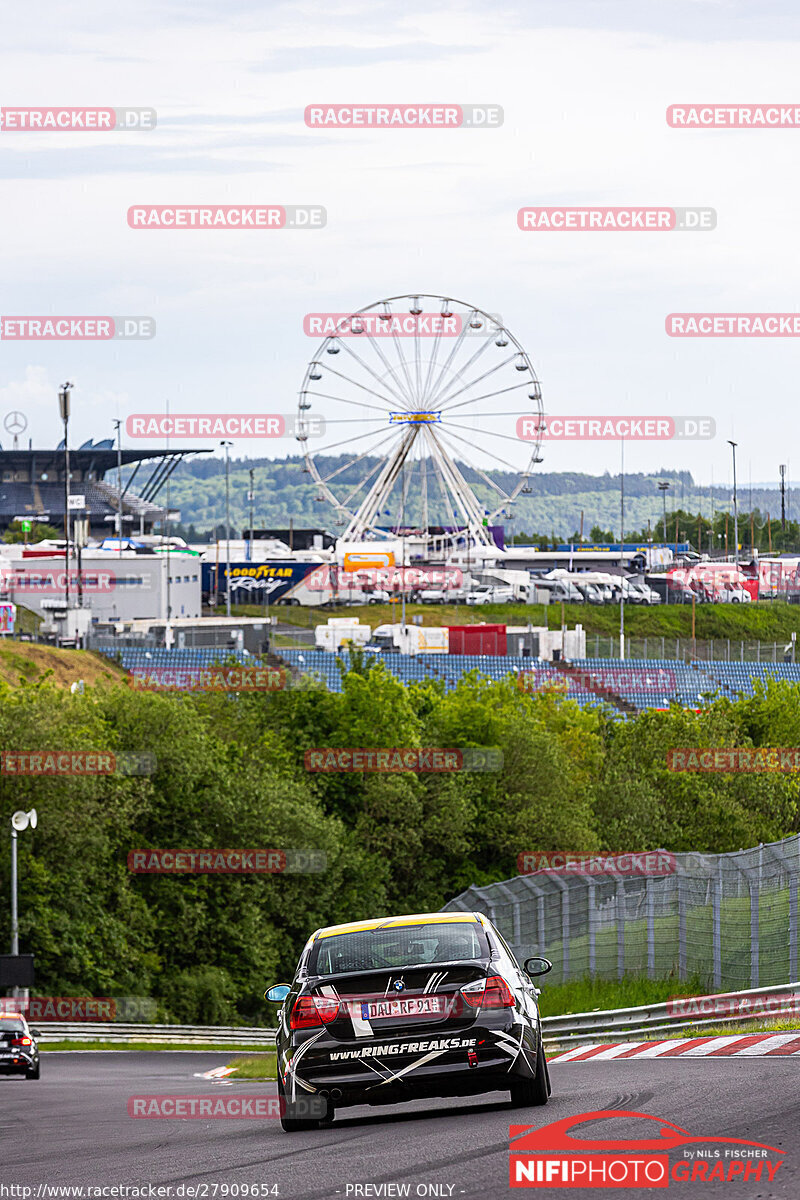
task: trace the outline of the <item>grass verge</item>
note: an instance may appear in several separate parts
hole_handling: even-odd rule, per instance
[[[797,1017],[782,1019],[778,1018],[709,1026],[685,1027],[679,1031],[666,1033],[662,1032],[658,1037],[671,1039],[690,1036],[714,1037],[727,1035],[744,1036],[765,1032],[781,1033],[786,1032],[793,1032],[800,1036],[800,1023]],[[651,1040],[655,1040],[654,1034]]]
[[[546,976],[542,982],[542,994],[539,1001],[542,1017],[633,1007],[664,1002],[677,995],[684,996],[707,995],[708,991],[699,975],[684,981],[672,976],[660,980],[630,975],[617,980],[585,978],[548,986]]]
[[[767,640],[789,641],[791,632],[800,628],[800,607],[780,601],[764,601],[746,605],[697,605],[695,613],[697,639]],[[406,620],[410,623],[412,615],[421,614],[426,626],[459,625],[483,622],[541,626],[557,629],[561,627],[562,613],[560,604],[547,605],[506,604],[479,606],[406,604]],[[687,638],[692,636],[692,611],[689,605],[671,605],[645,606],[627,605],[625,615],[626,633],[635,638],[646,637]],[[383,604],[317,608],[281,606],[273,611],[282,623],[306,627],[324,624],[330,616],[356,618],[374,627],[400,621],[400,604]],[[586,604],[564,606],[564,618],[569,628],[580,622],[588,635],[613,636],[619,632],[619,607],[615,605],[596,606]],[[261,615],[257,606],[234,606],[235,615]]]
[[[277,1076],[276,1065],[276,1053],[263,1054],[256,1058],[252,1057],[238,1057],[231,1060],[227,1065],[236,1068],[235,1079],[262,1080],[275,1080]]]
[[[0,678],[15,687],[25,683],[34,683],[48,676],[59,686],[66,687],[82,678],[87,686],[125,682],[126,674],[119,666],[97,653],[81,650],[66,649],[26,642],[4,640],[0,645]]]

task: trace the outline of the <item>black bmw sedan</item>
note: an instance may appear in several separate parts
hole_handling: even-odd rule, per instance
[[[283,1128],[288,1132],[329,1124],[338,1106],[382,1105],[429,1097],[473,1095],[505,1090],[514,1106],[545,1105],[551,1089],[544,1051],[534,978],[552,969],[547,959],[531,957],[521,968],[501,935],[482,913],[443,912],[376,919],[319,929],[307,940],[292,984],[276,984],[265,993],[267,999],[281,1004],[277,1037],[278,1082]]]

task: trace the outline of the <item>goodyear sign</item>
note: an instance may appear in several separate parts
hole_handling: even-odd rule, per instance
[[[280,599],[303,580],[319,564],[290,562],[231,562],[230,567],[230,585],[232,598],[245,603],[251,595],[258,601],[267,597],[271,600]],[[217,574],[217,590],[224,594],[226,585],[227,563],[204,563],[202,567],[202,588],[206,595],[215,592],[215,570]]]

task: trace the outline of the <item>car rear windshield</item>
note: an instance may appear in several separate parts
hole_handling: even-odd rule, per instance
[[[23,1032],[25,1028],[24,1022],[18,1017],[0,1018],[0,1032],[15,1032],[13,1033]]]
[[[391,928],[377,927],[369,930],[333,935],[319,939],[311,951],[308,967],[310,974],[327,975],[384,968],[395,969],[441,962],[473,961],[489,956],[488,946],[482,927],[476,923],[457,922],[447,924],[427,923]]]

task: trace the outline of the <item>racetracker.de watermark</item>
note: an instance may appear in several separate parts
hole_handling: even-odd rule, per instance
[[[39,750],[15,751],[0,751],[0,776],[46,776],[61,777],[76,776],[81,777],[123,775],[152,775],[156,769],[156,756],[151,752],[125,752],[117,753],[93,751]]]
[[[675,207],[601,206],[583,207],[562,206],[558,207],[522,207],[517,212],[518,229],[525,231],[614,231],[619,232],[710,231],[717,227],[717,215],[715,209],[708,207]]]
[[[780,313],[776,312],[744,313],[685,312],[668,314],[665,321],[666,333],[672,337],[721,337],[762,338],[800,337],[800,313]]]
[[[634,877],[661,877],[673,874],[677,871],[677,861],[674,854],[659,850],[650,852],[575,853],[533,851],[523,852],[518,855],[517,866],[519,874],[532,874],[548,872],[568,876],[591,876],[604,875]]]
[[[66,1021],[86,1021],[91,1022],[112,1021],[117,1019],[117,1006],[113,997],[51,997],[45,996],[26,999],[3,999],[0,1004],[4,1013],[14,1012],[24,1016],[29,1022]]]
[[[156,335],[155,319],[147,316],[3,316],[0,319],[0,340],[9,341],[49,340],[64,341],[149,340]]]
[[[677,675],[673,669],[658,667],[641,674],[637,671],[636,684],[639,691],[661,696],[668,692],[673,692],[677,685]],[[533,693],[549,690],[568,690],[569,684],[565,678],[555,678],[545,669],[521,671],[517,676],[517,685],[519,690],[526,693]],[[592,671],[592,680],[604,687],[617,691],[631,684],[631,672],[628,667],[618,667],[598,668]]]
[[[133,229],[323,229],[327,222],[326,209],[320,205],[136,205],[128,207],[127,224]]]
[[[79,572],[75,569],[66,570],[62,568],[38,568],[30,567],[4,569],[0,566],[0,586],[16,595],[25,594],[48,596],[64,596],[68,582],[70,590],[76,594],[80,592],[87,594],[108,594],[114,591],[117,584],[115,572],[109,570],[83,569]],[[140,586],[149,586],[150,580],[144,583]]]
[[[518,417],[517,422],[517,438],[527,441],[543,440],[554,441],[635,440],[707,440],[716,436],[716,421],[711,416],[639,416],[619,415],[597,416],[556,416],[544,418],[532,415]]]
[[[464,574],[459,567],[436,567],[400,567],[378,568],[354,567],[350,570],[336,568],[336,579],[339,590],[358,588],[384,589],[393,593],[433,590],[454,590],[463,587]],[[310,591],[326,591],[328,583],[319,577],[313,581],[307,581],[305,585]],[[260,568],[251,568],[251,573],[259,574]]]
[[[496,128],[503,124],[504,115],[502,106],[490,104],[379,103],[361,104],[313,104],[306,106],[304,116],[305,124],[310,128],[379,129],[411,128],[416,129]]]
[[[345,773],[400,772],[429,773],[486,772],[501,771],[503,764],[503,752],[495,748],[469,748],[453,749],[431,748],[410,749],[406,748],[310,748],[304,754],[305,769],[310,772],[341,772]]]
[[[128,677],[130,686],[137,691],[180,691],[213,692],[269,691],[280,690],[287,686],[289,671],[283,668],[257,667],[191,667],[183,668],[153,667],[149,668],[133,668]]]
[[[142,413],[129,415],[126,420],[126,435],[130,438],[218,438],[222,437],[243,438],[275,438],[303,436],[303,440],[325,436],[325,422],[323,418],[309,415],[300,418],[295,414],[242,413],[182,414],[175,415]]]
[[[190,1095],[184,1094],[158,1094],[130,1096],[127,1105],[128,1116],[137,1119],[166,1119],[171,1118],[192,1119],[249,1119],[258,1120],[278,1118],[287,1112],[287,1103],[284,1098],[273,1095]],[[327,1115],[327,1100],[320,1096],[308,1096],[289,1102],[292,1117],[320,1120]]]
[[[764,773],[800,771],[800,748],[784,747],[763,747],[747,748],[725,747],[692,747],[669,749],[666,754],[667,769],[674,772],[709,772]]]
[[[667,1012],[669,1016],[688,1017],[711,1016],[758,1017],[785,1014],[796,1015],[800,1014],[800,994],[788,992],[757,995],[731,993],[706,996],[680,997],[670,997],[667,1002]]]
[[[0,132],[27,132],[34,131],[57,132],[89,131],[93,132],[124,131],[150,131],[157,126],[156,109],[149,107],[7,107],[0,108]]]
[[[481,313],[464,314],[449,312],[372,312],[356,314],[328,312],[306,313],[303,322],[304,333],[310,337],[373,338],[419,337],[423,338],[477,337],[497,336],[503,324],[499,314],[487,314],[489,320]]]
[[[152,849],[132,849],[127,856],[128,869],[133,874],[285,874],[318,873],[325,871],[327,864],[326,854],[321,851],[297,849]]]
[[[667,124],[674,128],[800,128],[800,104],[756,103],[712,103],[694,104],[686,103],[670,105],[666,111]]]

